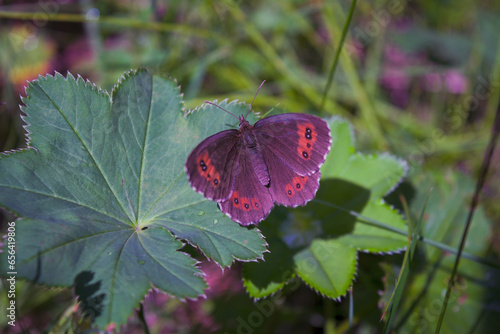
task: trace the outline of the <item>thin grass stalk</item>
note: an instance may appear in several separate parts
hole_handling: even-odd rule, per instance
[[[339,59],[347,33],[354,11],[356,4],[357,0],[352,0],[351,4],[347,18],[342,31],[340,40],[334,58],[329,74],[325,88],[323,93],[321,102],[320,107],[320,112],[322,112],[324,108],[328,92],[330,90],[333,79],[338,63]]]
[[[436,328],[435,334],[439,333],[441,328],[448,304],[451,292],[455,284],[455,277],[458,270],[459,263],[462,256],[469,229],[471,225],[473,216],[479,202],[479,197],[487,176],[488,171],[494,151],[500,135],[500,105],[498,105],[496,113],[495,120],[492,127],[491,137],[486,150],[480,170],[478,180],[476,184],[476,188],[471,202],[465,228],[462,234],[459,248],[448,284],[446,293]]]
[[[387,334],[391,332],[396,318],[396,312],[398,309],[400,301],[402,297],[406,282],[410,272],[410,268],[419,238],[420,231],[423,224],[425,210],[426,210],[432,189],[431,189],[427,197],[421,212],[417,225],[413,228],[412,227],[408,205],[404,197],[401,195],[401,200],[407,217],[409,226],[407,250],[405,254],[395,287],[392,294],[389,302],[382,316],[381,321],[388,310],[389,312],[389,317],[387,321],[383,332]]]
[[[368,130],[369,136],[372,137],[373,146],[383,150],[388,148],[387,140],[382,130],[382,123],[380,123],[378,113],[375,102],[373,100],[369,95],[348,52],[341,52],[339,60],[347,83],[351,89],[356,100],[356,104],[359,109],[360,118],[363,124]],[[332,8],[326,6],[323,14],[325,22],[330,22],[329,26],[331,34],[335,36],[340,36],[340,28],[335,24],[336,20],[330,18],[334,18],[334,13],[342,13],[342,6],[337,2],[332,5]]]
[[[496,111],[491,129],[490,139],[486,148],[482,163],[480,169],[476,187],[469,207],[469,211],[464,230],[461,239],[457,254],[447,287],[446,293],[440,313],[435,332],[436,334],[440,332],[452,290],[455,284],[455,277],[457,272],[461,257],[463,257],[465,244],[472,220],[475,211],[479,202],[479,196],[485,182],[492,157],[500,135],[500,104],[497,102],[496,107]],[[499,78],[500,68],[500,43],[497,48],[497,55],[493,72],[496,80]],[[491,98],[492,100],[499,101],[500,97],[500,92],[496,88]],[[492,110],[495,105],[489,104],[488,105],[491,109],[487,108],[486,112]]]

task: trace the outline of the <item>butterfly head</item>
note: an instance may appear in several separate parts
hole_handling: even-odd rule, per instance
[[[254,102],[259,91],[266,81],[267,80],[264,80],[259,87],[256,92],[251,104],[250,103],[249,109],[246,115],[244,117],[243,115],[237,116],[227,110],[212,102],[208,101],[203,101],[206,103],[217,107],[236,118],[239,120],[239,124],[240,128],[246,127],[247,125],[250,126],[249,122],[246,119],[250,113],[252,109],[252,106]]]

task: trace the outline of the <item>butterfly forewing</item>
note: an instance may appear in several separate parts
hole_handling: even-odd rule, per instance
[[[228,200],[224,201],[219,204],[222,212],[226,214],[232,219],[243,225],[255,224],[263,220],[269,213],[273,206],[273,199],[268,188],[260,183],[252,165],[247,151],[243,149],[239,157],[239,167],[236,176],[232,194]]]
[[[282,163],[288,166],[295,172],[302,176],[309,175],[316,173],[324,162],[331,146],[331,139],[330,130],[326,122],[315,116],[304,114],[280,114],[260,120],[254,126],[255,133],[261,147],[271,150],[279,159]]]
[[[196,191],[202,194],[210,200],[221,201],[228,199],[231,194],[235,179],[235,176],[239,167],[239,157],[241,150],[241,142],[238,130],[226,130],[207,138],[203,141],[192,151],[187,160],[186,165],[186,170],[190,184]]]

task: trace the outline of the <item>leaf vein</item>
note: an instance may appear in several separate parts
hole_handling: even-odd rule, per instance
[[[129,215],[127,211],[119,199],[105,174],[98,163],[92,152],[87,145],[76,129],[63,112],[60,107],[56,103],[42,87],[37,83],[35,83],[38,87],[45,95],[53,105],[58,111],[63,118],[71,129],[75,135],[82,144],[89,156],[92,160],[95,166],[103,178],[107,186],[122,209],[127,217],[132,221],[133,221]]]

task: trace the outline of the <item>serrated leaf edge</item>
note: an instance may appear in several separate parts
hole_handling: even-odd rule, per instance
[[[349,290],[349,287],[345,292],[345,293],[335,298],[328,296],[309,283],[308,281],[297,272],[296,271],[296,276],[298,276],[308,287],[319,295],[323,298],[326,298],[334,300],[338,302],[340,302],[342,298],[346,296]],[[351,284],[348,286],[350,287],[355,283],[358,271],[358,268],[359,258],[357,249],[355,249],[351,247],[348,247],[352,249],[353,249],[355,253],[354,264],[354,270],[350,276]],[[326,241],[331,240],[333,239],[324,240],[326,239],[315,239],[317,240],[321,240]],[[310,247],[309,245],[308,250]]]

